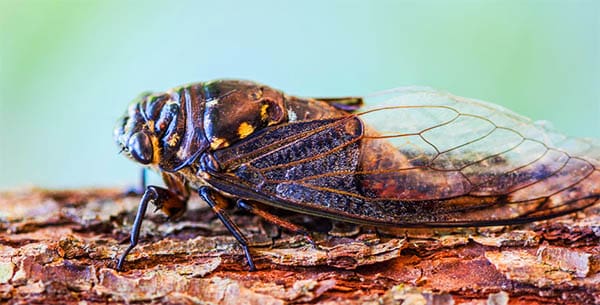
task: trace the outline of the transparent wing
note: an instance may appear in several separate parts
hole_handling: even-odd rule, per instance
[[[367,153],[363,153],[363,189],[373,198],[405,200],[434,200],[464,197],[460,201],[465,210],[481,207],[476,203],[478,197],[490,197],[501,198],[506,212],[514,217],[531,213],[551,213],[591,203],[600,197],[600,145],[596,140],[571,138],[551,129],[545,124],[537,123],[497,105],[458,96],[426,88],[410,88],[396,89],[365,97],[367,108],[358,115],[368,126],[364,140]],[[448,205],[449,210],[461,208]]]

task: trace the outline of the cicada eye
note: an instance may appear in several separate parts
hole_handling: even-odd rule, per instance
[[[137,132],[130,137],[127,144],[128,150],[133,158],[137,161],[143,164],[148,164],[152,162],[153,156],[153,146],[150,137],[145,133],[141,132]]]

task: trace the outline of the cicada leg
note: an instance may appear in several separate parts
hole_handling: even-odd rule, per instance
[[[217,192],[208,187],[204,186],[198,189],[199,194],[209,205],[220,220],[241,245],[244,250],[247,261],[251,271],[255,271],[256,269],[249,250],[248,242],[242,232],[236,224],[232,222],[229,216],[225,211],[229,204],[227,199]]]
[[[121,270],[126,257],[134,247],[138,244],[141,227],[149,202],[151,202],[159,208],[167,208],[177,214],[181,214],[185,210],[186,204],[179,196],[165,188],[154,186],[148,186],[143,194],[132,228],[129,247],[125,251],[120,258],[117,265],[117,270]]]
[[[332,106],[340,110],[350,113],[354,112],[361,108],[363,104],[363,99],[360,97],[339,97],[335,98],[314,98],[317,100],[326,102]]]
[[[270,222],[293,233],[300,234],[304,235],[311,245],[316,248],[317,246],[310,233],[311,232],[301,226],[288,221],[268,212],[264,205],[258,202],[252,201],[246,201],[242,199],[238,199],[236,204],[240,207],[256,215],[261,217]]]

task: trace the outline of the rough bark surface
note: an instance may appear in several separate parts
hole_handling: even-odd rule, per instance
[[[140,245],[129,255],[123,273],[115,270],[116,260],[128,244],[129,231],[140,197],[122,195],[122,190],[103,190],[54,191],[31,189],[0,194],[0,301],[11,304],[129,304],[138,302],[174,304],[403,304],[600,304],[600,208],[599,204],[582,212],[557,219],[520,226],[439,230],[429,229],[376,230],[371,228],[356,230],[334,226],[332,234],[315,234],[318,247],[311,246],[304,237],[283,233],[275,239],[276,228],[251,215],[236,215],[232,218],[248,234],[255,245],[251,250],[259,271],[249,272],[243,253],[235,240],[209,210],[195,197],[185,217],[177,222],[167,222],[162,215],[149,213],[143,225]]]

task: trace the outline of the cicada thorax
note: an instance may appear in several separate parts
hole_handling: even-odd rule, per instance
[[[280,91],[253,82],[229,80],[220,80],[204,84],[205,111],[203,121],[203,128],[212,150],[224,148],[245,139],[259,131],[264,131],[266,127],[292,122],[310,120],[317,120],[336,117],[347,116],[348,112],[339,109],[326,102],[313,99],[306,99],[285,95]]]
[[[251,82],[228,80],[221,80],[207,83],[204,86],[205,111],[203,121],[203,129],[211,149],[215,150],[227,147],[250,136],[257,131],[269,126],[287,121],[287,114],[282,93],[271,88]]]

